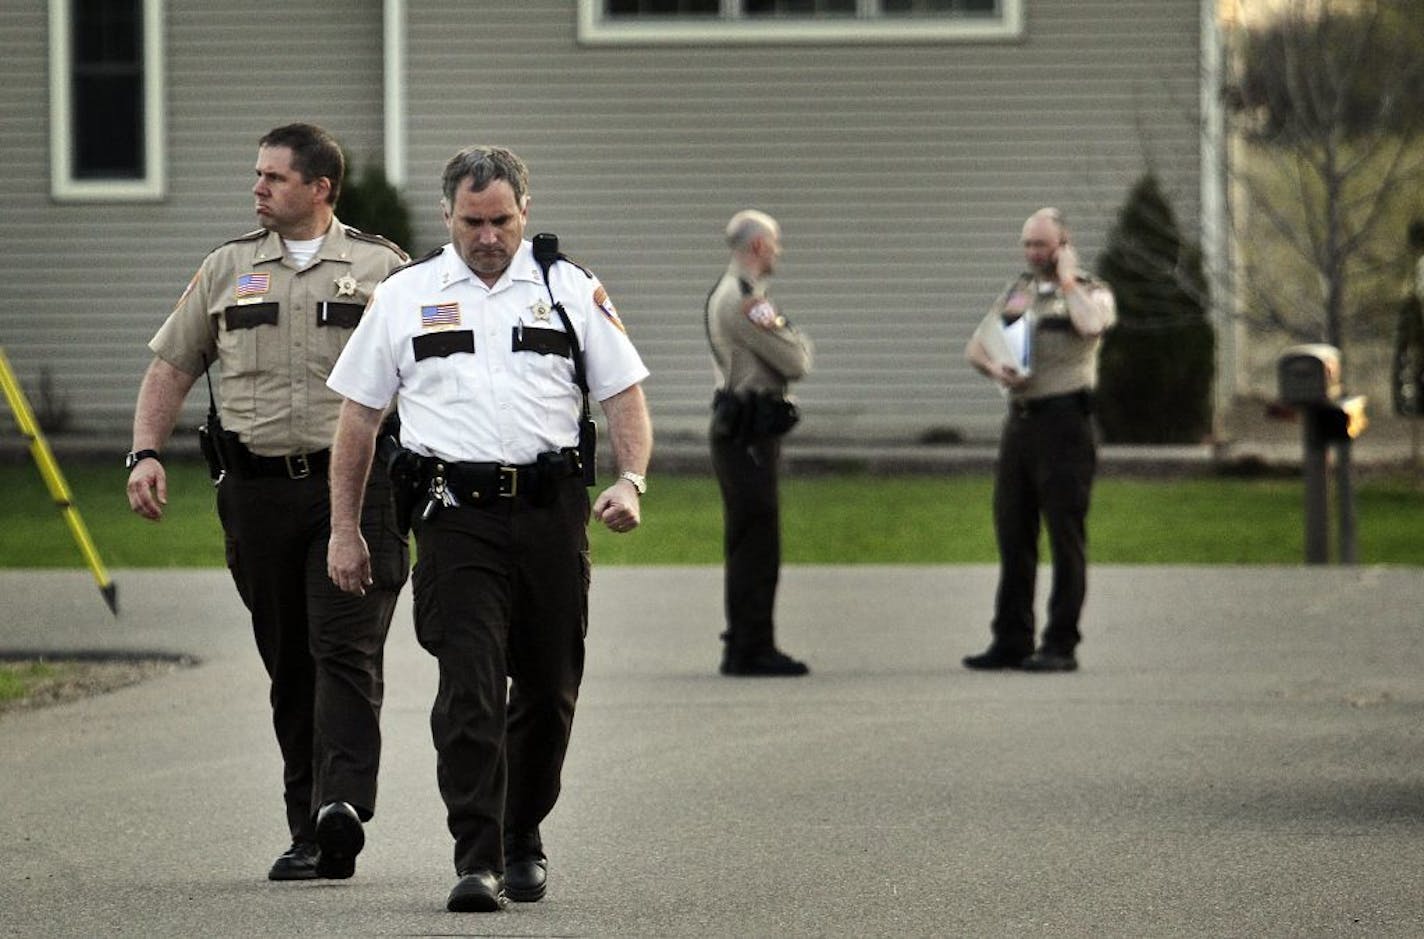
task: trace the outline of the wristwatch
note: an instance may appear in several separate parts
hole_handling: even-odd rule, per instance
[[[140,462],[145,459],[152,458],[156,460],[160,460],[160,455],[158,451],[154,449],[143,449],[127,453],[125,457],[125,468],[131,470]]]
[[[645,476],[629,470],[621,473],[619,478],[630,482],[640,496],[646,493],[647,486]]]

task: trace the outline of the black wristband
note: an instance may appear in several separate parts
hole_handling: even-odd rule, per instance
[[[132,451],[125,455],[125,468],[130,470],[143,460],[150,458],[161,461],[159,452],[154,449],[141,449],[143,450]]]

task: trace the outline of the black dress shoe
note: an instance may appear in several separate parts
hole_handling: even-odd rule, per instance
[[[1071,672],[1077,670],[1078,664],[1072,652],[1041,648],[1023,662],[1022,668],[1026,671],[1037,672]]]
[[[499,880],[492,872],[482,870],[461,873],[460,879],[451,891],[447,900],[447,909],[452,912],[495,912],[503,908],[505,899],[501,889]]]
[[[287,851],[278,857],[271,866],[268,873],[268,879],[275,881],[306,880],[314,879],[318,876],[316,871],[318,851],[316,844],[303,841],[294,841]]]
[[[505,841],[505,856],[504,891],[508,899],[515,902],[538,902],[546,892],[548,863],[537,828],[533,830],[507,834]]]
[[[807,674],[810,668],[805,664],[773,648],[762,652],[746,654],[725,653],[719,669],[722,675],[743,676],[798,676]]]
[[[362,824],[356,811],[348,802],[332,802],[323,806],[318,813],[316,823],[316,837],[320,852],[316,863],[315,876],[332,879],[345,879],[354,876],[356,857],[364,846],[365,838]]]
[[[966,656],[961,660],[964,667],[973,670],[998,670],[1023,668],[1028,657],[1028,653],[1014,653],[992,646],[988,650],[979,654]]]

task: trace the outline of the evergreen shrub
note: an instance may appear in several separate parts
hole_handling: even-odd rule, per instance
[[[1096,414],[1105,440],[1118,443],[1199,443],[1210,432],[1215,355],[1215,334],[1207,315],[1206,286],[1199,249],[1185,241],[1173,211],[1155,176],[1149,173],[1140,178],[1129,193],[1100,258],[1097,273],[1112,286],[1117,302],[1118,322],[1104,340],[1101,352]]]
[[[338,197],[336,208],[337,217],[345,224],[369,233],[383,236],[413,254],[413,231],[410,212],[400,193],[389,181],[382,167],[375,165],[367,166],[358,178],[347,159],[347,178]]]

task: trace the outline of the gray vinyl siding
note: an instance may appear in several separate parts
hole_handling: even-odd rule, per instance
[[[702,299],[727,261],[719,233],[732,211],[745,206],[764,208],[783,222],[786,252],[773,291],[790,317],[813,335],[817,369],[799,388],[806,437],[916,436],[928,428],[950,426],[980,438],[995,435],[1003,404],[996,391],[963,362],[962,346],[995,293],[1022,263],[1017,241],[1022,218],[1042,204],[1067,210],[1090,263],[1124,194],[1150,160],[1176,197],[1186,224],[1195,225],[1198,184],[1199,5],[1193,0],[1028,0],[1026,39],[1018,43],[748,46],[580,47],[572,2],[530,0],[465,18],[457,0],[410,0],[410,189],[413,205],[433,204],[442,163],[457,147],[472,142],[505,143],[527,158],[532,178],[531,230],[551,230],[603,279],[653,373],[646,386],[661,439],[703,433],[713,378],[701,324]],[[418,231],[431,244],[442,235],[436,214],[427,211]]]
[[[1199,0],[1025,0],[1026,32],[1021,42],[788,45],[579,46],[574,0],[408,0],[406,197],[416,219],[418,249],[441,243],[438,178],[444,162],[459,146],[480,141],[510,145],[529,162],[532,178],[531,231],[551,230],[603,279],[652,371],[646,386],[661,440],[701,437],[713,380],[701,322],[702,300],[727,261],[720,230],[736,208],[759,206],[783,221],[786,251],[773,295],[817,343],[816,371],[798,387],[806,438],[914,437],[930,428],[953,427],[979,439],[994,437],[1003,405],[996,391],[962,362],[962,345],[997,290],[1019,268],[1018,231],[1024,216],[1045,203],[1066,209],[1089,266],[1127,189],[1149,164],[1159,172],[1189,230],[1198,214]],[[279,121],[313,119],[342,136],[358,164],[380,157],[382,146],[382,6],[373,0],[248,7],[182,0],[167,3],[169,192],[160,203],[54,205],[48,198],[46,4],[40,0],[8,0],[0,10],[0,100],[3,104],[0,339],[28,388],[46,365],[72,407],[75,434],[127,443],[134,394],[149,357],[145,345],[207,249],[253,226],[249,189],[256,137]],[[195,392],[183,420],[192,424],[203,404]]]
[[[172,0],[165,3],[168,112],[168,192],[160,202],[55,204],[49,199],[47,5],[43,0],[7,0],[0,8],[0,30],[6,54],[0,57],[0,92],[6,128],[1,169],[0,339],[22,383],[33,396],[44,367],[72,412],[74,434],[127,450],[136,391],[151,355],[145,347],[207,252],[221,242],[256,227],[250,191],[258,137],[277,123],[310,119],[337,132],[358,164],[381,151],[382,62],[381,9],[366,0],[324,0],[319,4],[266,4],[258,14],[248,5]],[[194,424],[206,400],[195,388],[179,431]]]

